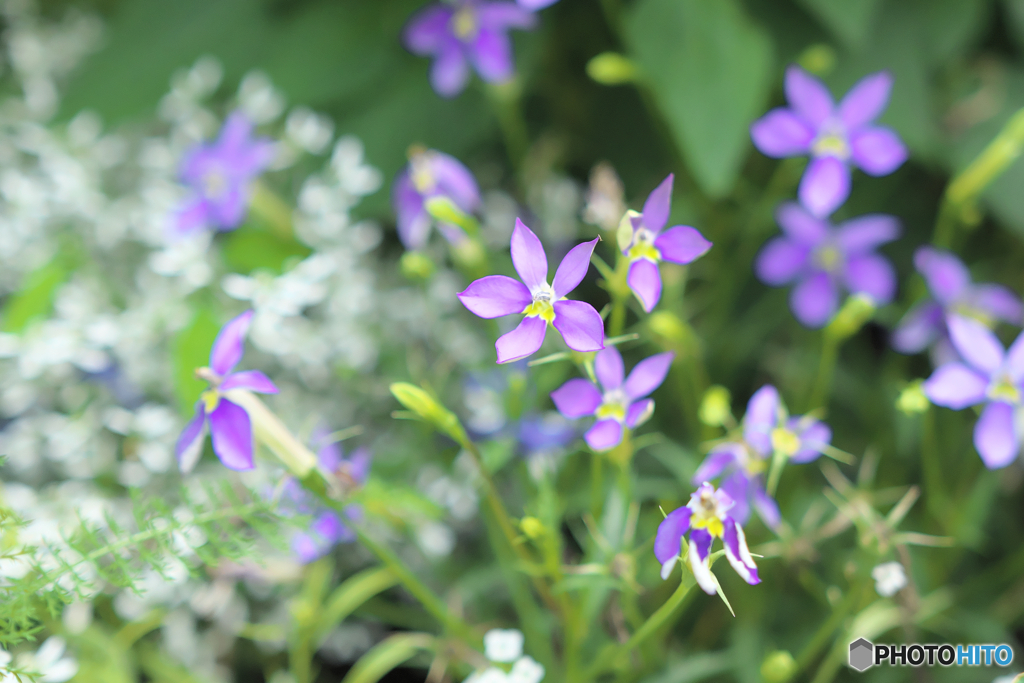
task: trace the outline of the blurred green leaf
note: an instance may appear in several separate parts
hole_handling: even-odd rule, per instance
[[[878,10],[880,0],[799,0],[799,4],[808,10],[838,38],[850,46],[860,46],[866,37]]]
[[[432,650],[435,646],[435,642],[432,636],[425,634],[394,634],[379,643],[361,657],[343,679],[343,683],[375,683],[380,680],[390,671],[412,657],[419,650]]]
[[[172,344],[174,389],[181,411],[185,414],[190,414],[195,403],[207,385],[194,376],[194,369],[208,365],[211,347],[220,329],[220,324],[210,309],[204,307],[197,310],[191,324],[177,335]]]
[[[53,260],[28,274],[21,288],[7,299],[2,310],[2,331],[15,333],[23,331],[31,320],[47,315],[51,310],[53,298],[59,286],[67,280],[73,270],[73,266],[67,257],[59,253]]]
[[[287,240],[268,232],[244,228],[233,232],[225,239],[221,251],[226,264],[234,271],[247,274],[256,269],[266,269],[278,274],[282,273],[285,263],[290,259],[295,258],[304,259],[312,253],[309,248],[293,240]]]

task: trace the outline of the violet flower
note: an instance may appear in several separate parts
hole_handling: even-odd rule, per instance
[[[517,0],[519,5],[531,11],[542,9],[555,4],[559,0]]]
[[[674,174],[670,174],[661,184],[650,193],[644,205],[642,214],[631,216],[633,231],[632,242],[621,251],[631,259],[627,282],[646,312],[652,311],[660,299],[662,286],[658,265],[662,260],[685,265],[705,254],[713,244],[705,239],[698,230],[689,226],[677,225],[662,232],[669,217]]]
[[[434,90],[443,97],[453,97],[463,90],[468,80],[470,64],[486,82],[503,82],[512,78],[514,69],[511,42],[506,32],[513,28],[526,29],[534,27],[535,17],[532,12],[514,3],[484,0],[455,0],[450,3],[435,3],[418,12],[407,24],[403,36],[404,45],[416,55],[434,57],[430,78]]]
[[[248,470],[254,467],[251,422],[247,411],[226,397],[231,390],[246,390],[261,393],[277,393],[278,389],[265,374],[257,370],[251,370],[231,373],[243,356],[245,339],[254,311],[249,310],[228,322],[219,333],[211,349],[210,366],[196,369],[196,376],[210,383],[197,402],[195,416],[184,428],[176,444],[176,453],[181,471],[187,473],[194,467],[200,456],[207,432],[211,435],[214,452],[225,466],[234,470]]]
[[[758,149],[767,156],[778,158],[808,154],[812,157],[799,186],[799,199],[817,217],[827,217],[847,199],[850,189],[850,163],[872,176],[886,175],[897,169],[907,158],[907,150],[895,132],[886,127],[869,125],[882,112],[888,102],[893,80],[888,72],[873,73],[856,83],[836,107],[828,90],[821,82],[794,65],[787,69],[784,85],[790,108],[776,108],[751,125],[751,136]]]
[[[214,144],[199,146],[186,156],[180,169],[181,180],[193,190],[193,196],[176,214],[176,230],[180,235],[201,229],[231,230],[238,227],[243,220],[249,203],[251,182],[267,168],[275,155],[275,144],[268,138],[252,138],[253,125],[239,112],[234,112],[225,121],[218,140]]]
[[[1024,308],[1019,297],[1007,288],[997,284],[973,284],[970,274],[965,265],[952,253],[925,246],[918,249],[914,256],[915,267],[927,283],[931,297],[911,308],[900,322],[893,335],[893,346],[899,352],[908,354],[917,353],[933,345],[938,364],[960,360],[951,344],[946,325],[946,314],[953,313],[976,319],[992,328],[998,320],[1020,326],[1024,320]]]
[[[476,182],[469,170],[453,157],[436,150],[410,150],[409,164],[399,172],[395,179],[392,199],[397,218],[397,225],[399,237],[407,249],[419,249],[425,246],[434,220],[425,208],[425,201],[435,197],[447,197],[464,213],[474,213],[480,205],[480,193]],[[438,228],[449,242],[456,243],[465,237],[464,230],[453,224],[439,221]]]
[[[964,361],[941,365],[922,386],[925,395],[935,404],[957,410],[980,404],[985,404],[974,430],[974,444],[986,467],[993,469],[1009,466],[1020,450],[1021,436],[1017,425],[1021,420],[1021,399],[1024,388],[1024,333],[1018,336],[1006,353],[997,337],[979,321],[949,313],[946,322],[953,345]]]
[[[498,363],[512,362],[531,355],[541,348],[549,323],[559,331],[568,347],[579,352],[593,352],[604,348],[604,326],[600,314],[587,302],[565,300],[565,296],[577,287],[586,274],[597,239],[579,244],[568,252],[558,267],[552,285],[547,282],[548,264],[544,248],[535,234],[517,218],[511,241],[511,258],[522,283],[506,276],[490,275],[475,281],[457,296],[467,309],[480,317],[489,319],[520,313],[526,316],[516,328],[500,337],[495,344]]]
[[[711,573],[709,559],[714,538],[722,538],[726,557],[735,570],[748,584],[755,585],[760,583],[757,568],[749,551],[741,524],[730,514],[735,502],[725,491],[715,489],[710,483],[704,482],[691,496],[688,504],[669,513],[659,526],[654,545],[655,556],[662,565],[661,577],[667,579],[680,556],[683,537],[689,532],[687,559],[698,585],[707,593],[712,595],[717,592],[718,582]]]
[[[780,206],[776,213],[776,219],[784,234],[769,241],[762,249],[755,262],[755,270],[759,278],[768,285],[779,286],[798,280],[791,294],[790,305],[795,316],[805,326],[814,328],[825,325],[838,308],[840,291],[844,289],[870,296],[878,306],[892,301],[896,286],[895,270],[886,258],[872,252],[880,245],[896,239],[901,232],[897,218],[888,215],[872,214],[849,220],[833,228],[827,220],[815,217],[796,202],[788,202]]]
[[[566,418],[573,419],[594,415],[598,419],[583,437],[594,451],[610,450],[622,441],[624,426],[633,429],[649,419],[654,409],[654,400],[646,397],[662,384],[674,358],[674,353],[666,352],[649,357],[638,363],[625,379],[623,360],[618,350],[612,345],[597,353],[594,362],[594,371],[602,389],[583,378],[572,379],[550,394],[556,407]]]

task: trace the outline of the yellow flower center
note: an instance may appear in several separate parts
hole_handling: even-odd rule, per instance
[[[417,191],[421,194],[426,194],[434,190],[436,183],[434,176],[431,170],[429,161],[425,154],[418,154],[410,157],[410,177],[413,184]]]
[[[661,255],[657,248],[653,245],[654,236],[650,231],[645,228],[641,228],[637,232],[635,236],[633,245],[629,249],[628,256],[631,261],[645,259],[657,264],[661,259]]]
[[[1008,376],[1004,375],[988,389],[988,397],[993,400],[1003,401],[1008,403],[1015,404],[1020,403],[1020,392]]]
[[[469,6],[465,6],[456,11],[451,20],[451,28],[456,37],[461,40],[466,41],[473,38],[477,32],[478,28],[478,23],[474,12]]]
[[[201,395],[201,400],[203,401],[205,410],[207,414],[212,413],[218,406],[221,395],[218,390],[211,388],[204,391]]]
[[[842,261],[842,254],[835,246],[824,246],[816,252],[815,257],[817,263],[821,268],[827,272],[833,272],[839,267]]]
[[[534,293],[534,297],[533,302],[526,307],[522,312],[528,317],[539,316],[549,324],[553,323],[555,316],[553,305],[555,298],[553,289],[546,283],[538,292]]]
[[[694,511],[691,517],[691,527],[698,529],[704,529],[713,537],[722,537],[724,528],[723,523],[719,516],[716,503],[712,492],[703,491],[698,502],[698,509]]]
[[[771,433],[771,440],[773,449],[782,453],[788,457],[793,455],[800,449],[801,441],[799,437],[789,429],[783,428],[774,428]]]
[[[842,160],[847,160],[850,156],[850,148],[844,137],[834,133],[828,133],[816,139],[812,145],[812,153],[814,157],[832,156]]]
[[[995,318],[983,311],[966,304],[961,303],[952,307],[954,312],[962,316],[971,318],[990,328],[994,327],[997,322]]]
[[[228,183],[224,173],[218,170],[212,170],[203,176],[203,188],[205,196],[212,199],[220,198],[225,194],[228,188]]]

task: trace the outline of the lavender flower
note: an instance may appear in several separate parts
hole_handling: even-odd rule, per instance
[[[397,218],[398,235],[407,249],[420,249],[426,244],[433,219],[425,208],[425,201],[435,197],[446,197],[465,213],[475,212],[480,204],[480,196],[477,184],[469,170],[455,158],[434,150],[412,149],[410,153],[408,165],[400,171],[395,180],[392,199]],[[465,233],[459,226],[440,221],[438,227],[445,238],[454,243],[464,238]]]
[[[572,419],[593,415],[599,419],[584,435],[586,442],[595,451],[607,450],[619,444],[623,437],[623,426],[633,429],[648,420],[654,409],[654,400],[646,397],[663,383],[675,355],[670,351],[649,357],[638,363],[625,380],[622,356],[614,346],[608,346],[595,356],[594,370],[603,391],[586,379],[578,378],[570,380],[550,395],[556,407],[565,417]]]
[[[239,112],[234,112],[226,120],[216,143],[198,147],[186,156],[180,170],[180,177],[193,191],[193,196],[176,215],[175,228],[180,235],[202,229],[230,230],[238,227],[244,218],[249,201],[250,183],[268,167],[275,154],[275,145],[271,140],[264,138],[252,138],[253,125]]]
[[[580,244],[569,251],[560,264],[551,285],[547,281],[548,263],[542,244],[535,234],[517,218],[511,241],[511,258],[522,283],[506,276],[490,275],[475,281],[457,296],[467,309],[480,317],[489,319],[520,313],[526,316],[516,329],[500,337],[495,344],[498,363],[506,363],[530,356],[540,348],[544,340],[548,324],[553,325],[561,334],[569,348],[581,352],[593,352],[604,348],[603,319],[589,303],[565,300],[565,296],[578,286],[588,270],[591,256],[598,239]]]
[[[631,259],[627,282],[646,312],[652,311],[660,299],[662,287],[658,263],[663,260],[681,264],[688,264],[706,253],[713,246],[694,227],[678,225],[662,232],[669,216],[674,175],[670,174],[649,196],[644,204],[643,213],[631,216],[633,230],[632,241],[622,251]]]
[[[780,205],[775,218],[785,234],[769,241],[758,255],[755,270],[759,278],[768,285],[779,286],[798,280],[790,298],[790,306],[797,319],[806,326],[814,328],[824,325],[837,310],[841,288],[868,295],[879,305],[887,304],[894,296],[896,284],[895,271],[887,259],[872,252],[877,246],[896,239],[900,233],[899,223],[894,217],[880,214],[865,215],[845,222],[834,228],[824,219],[818,219],[794,201]]]
[[[528,29],[534,27],[535,17],[531,11],[513,3],[482,0],[455,0],[450,3],[436,3],[420,11],[409,22],[403,34],[404,45],[414,54],[434,57],[430,78],[434,90],[443,97],[453,97],[462,91],[467,83],[470,64],[486,82],[504,82],[512,77],[514,68],[508,31],[512,28]]]
[[[946,314],[955,313],[976,319],[990,327],[999,320],[1019,325],[1024,321],[1024,308],[1019,297],[1004,286],[992,284],[973,284],[967,268],[956,256],[948,252],[926,246],[918,249],[914,257],[915,268],[924,276],[932,297],[915,306],[903,317],[894,333],[893,346],[898,352],[910,354],[919,352],[934,344],[938,364],[960,360],[952,347],[946,325]]]
[[[247,390],[262,393],[277,393],[278,389],[261,371],[253,370],[231,373],[244,353],[244,342],[254,311],[249,310],[228,322],[219,333],[212,347],[209,366],[196,369],[196,376],[210,383],[210,388],[203,392],[196,406],[195,416],[185,427],[175,445],[181,471],[189,473],[200,457],[208,429],[211,436],[214,452],[225,466],[234,470],[247,470],[253,468],[252,428],[248,412],[226,397],[231,390]]]
[[[800,183],[799,198],[810,211],[820,218],[828,216],[847,199],[850,189],[850,162],[872,176],[886,175],[897,169],[907,158],[907,151],[895,132],[886,127],[869,125],[886,107],[894,79],[885,71],[864,77],[845,95],[837,109],[825,85],[796,66],[790,66],[786,71],[785,90],[791,108],[776,108],[751,125],[751,133],[754,143],[763,154],[777,158],[809,154],[812,158]]]
[[[755,585],[760,583],[756,566],[749,551],[741,524],[729,513],[735,503],[725,491],[716,489],[705,481],[692,495],[688,504],[669,513],[659,526],[654,545],[654,553],[662,566],[661,577],[667,579],[680,556],[683,536],[690,532],[687,559],[698,585],[707,593],[714,595],[717,591],[718,584],[710,570],[709,559],[711,547],[715,538],[722,538],[727,559],[736,571],[748,584]]]
[[[985,404],[974,430],[974,444],[984,463],[990,469],[1005,467],[1013,461],[1020,449],[1021,436],[1017,425],[1021,417],[1021,397],[1024,390],[1024,332],[1017,338],[1006,353],[997,337],[979,321],[949,313],[946,322],[953,345],[964,361],[941,365],[922,386],[924,393],[935,404],[957,410],[979,404]]]

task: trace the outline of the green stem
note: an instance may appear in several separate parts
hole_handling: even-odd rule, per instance
[[[821,649],[827,645],[829,639],[834,632],[842,623],[857,604],[862,594],[863,585],[852,588],[845,598],[824,623],[819,628],[797,658],[797,672],[805,670],[818,655]]]
[[[944,530],[949,531],[948,524],[948,507],[943,482],[943,475],[937,438],[935,433],[936,423],[934,409],[929,406],[922,416],[922,440],[921,444],[926,496],[926,504],[929,511],[941,524]]]
[[[816,378],[807,406],[808,411],[817,407],[822,406],[826,403],[830,390],[838,355],[839,339],[832,335],[825,333],[823,337],[823,346]]]
[[[591,514],[595,520],[600,520],[602,512],[604,499],[604,474],[603,470],[604,460],[604,456],[598,453],[591,453]]]

